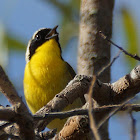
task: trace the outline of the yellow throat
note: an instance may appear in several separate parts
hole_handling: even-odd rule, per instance
[[[37,112],[40,108],[47,104],[52,98],[62,90],[63,90],[70,80],[73,79],[73,74],[74,72],[72,68],[62,59],[61,55],[61,51],[58,42],[54,38],[48,40],[39,46],[35,51],[31,58],[27,63],[25,68],[24,79],[24,92],[26,101],[29,108],[33,114]],[[65,120],[60,120],[56,119],[50,123],[47,127],[50,128],[56,128],[60,130],[64,124]],[[70,110],[68,109],[76,108],[81,106],[81,102],[80,99],[71,104],[64,110]]]

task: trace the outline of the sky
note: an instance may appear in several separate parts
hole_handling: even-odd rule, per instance
[[[27,44],[28,41],[31,37],[34,32],[40,28],[45,27],[53,27],[56,25],[60,25],[58,31],[59,31],[64,27],[61,27],[61,22],[62,16],[60,11],[56,7],[49,3],[49,1],[46,5],[43,1],[33,0],[25,0],[21,1],[17,0],[0,0],[0,24],[5,30],[9,32],[13,35],[16,36]],[[121,46],[126,47],[127,43],[124,36],[121,18],[120,15],[119,10],[121,7],[125,7],[129,9],[137,23],[138,35],[139,37],[140,33],[140,7],[139,9],[140,1],[138,0],[129,1],[127,0],[116,0],[115,3],[113,23],[113,33],[112,40]],[[120,140],[129,139],[130,129],[131,123],[130,118],[128,114],[124,114],[120,117],[117,115],[111,118],[109,125],[110,136],[111,140],[116,140],[119,138]],[[8,65],[6,71],[11,80],[15,85],[19,80],[22,81],[24,73],[25,61],[24,56],[24,52],[16,51],[11,50],[8,54],[9,54],[9,58]],[[122,54],[121,57],[113,64],[112,69],[112,82],[116,81],[116,80],[130,72],[129,67],[126,67],[126,62]],[[68,61],[76,70],[76,47],[72,47],[74,46],[71,41],[65,49],[63,55],[65,60]],[[140,129],[139,121],[138,121],[140,117],[139,113],[134,113],[135,118],[137,121],[137,139],[140,138],[140,134],[138,132]],[[4,105],[8,104],[4,96],[0,95],[0,104]],[[16,86],[16,87],[20,94],[20,96],[23,96],[23,91],[22,84],[21,84]],[[112,48],[112,57],[119,51],[116,49]],[[77,44],[77,39],[72,39],[76,46]]]

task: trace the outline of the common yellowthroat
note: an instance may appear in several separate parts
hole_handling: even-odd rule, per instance
[[[40,108],[47,104],[52,98],[62,90],[63,90],[70,80],[72,80],[75,75],[75,73],[71,66],[66,62],[63,59],[61,55],[61,48],[59,42],[59,35],[57,31],[56,30],[58,26],[57,26],[52,29],[48,28],[42,28],[35,32],[28,44],[26,54],[26,64],[24,76],[24,92],[26,101],[29,108],[33,114],[37,112]],[[56,119],[50,123],[47,127],[51,129],[56,127],[58,131],[61,129],[64,124],[66,120],[62,120]],[[80,107],[82,104],[80,99],[77,99],[74,103],[65,108],[65,110],[67,110],[75,108]]]

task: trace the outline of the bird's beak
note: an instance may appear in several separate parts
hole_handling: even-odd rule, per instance
[[[58,27],[58,25],[56,26],[52,29],[51,30],[46,36],[45,39],[48,40],[56,37],[57,35],[58,37],[58,32],[57,34],[56,30]]]

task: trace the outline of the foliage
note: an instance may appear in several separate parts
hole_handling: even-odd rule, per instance
[[[133,17],[129,11],[127,9],[123,8],[121,10],[122,15],[122,19],[124,28],[124,30],[128,44],[127,43],[127,48],[128,52],[132,53],[133,54],[137,54],[139,49],[138,38],[137,30],[136,25],[136,23]],[[128,58],[125,54],[126,58],[126,59],[130,67],[130,69],[134,67],[135,65],[136,67],[137,61],[133,59],[132,60],[129,56]]]
[[[71,0],[63,2],[62,1],[54,0],[42,0],[47,3],[49,2],[58,8],[62,14],[62,23],[61,27],[63,27],[63,28],[60,32],[60,40],[62,48],[63,46],[65,47],[69,40],[73,37],[78,36],[78,32],[79,20],[79,14],[80,4],[80,0]]]

